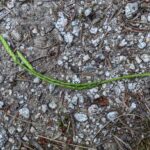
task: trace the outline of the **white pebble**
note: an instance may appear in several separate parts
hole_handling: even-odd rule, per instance
[[[40,80],[37,76],[35,79],[34,77],[33,83],[37,83],[36,84],[40,83]]]
[[[90,58],[90,56],[88,54],[84,56],[83,59],[84,62],[88,61]]]
[[[118,112],[114,111],[113,112],[109,112],[107,115],[107,119],[113,122],[115,121],[115,120],[118,116]]]
[[[0,108],[1,110],[4,105],[4,102],[2,101],[0,101]]]
[[[150,55],[146,54],[143,54],[142,56],[141,54],[141,58],[145,63],[150,62]]]
[[[149,12],[147,19],[149,23],[150,21],[150,13]]]
[[[142,49],[146,47],[146,43],[144,42],[139,42],[138,46],[141,50]]]
[[[46,112],[48,108],[46,104],[43,104],[41,107],[42,112],[45,113]]]
[[[138,3],[136,2],[132,3],[128,3],[125,7],[125,14],[126,18],[130,19],[137,13],[138,9]]]
[[[51,109],[55,109],[57,106],[57,104],[53,101],[48,104],[48,105]]]
[[[25,107],[21,109],[20,108],[19,113],[20,115],[27,119],[30,117],[30,113],[28,108]]]
[[[95,34],[97,33],[98,29],[97,27],[93,27],[90,29],[90,33]]]
[[[119,46],[122,47],[126,46],[127,45],[127,41],[124,39],[120,42]]]
[[[70,32],[66,32],[68,33],[64,34],[64,39],[66,43],[71,44],[73,40],[73,36]]]
[[[75,113],[74,116],[77,121],[82,122],[83,122],[87,121],[88,118],[86,114],[79,112],[81,113]]]
[[[96,113],[97,111],[98,113],[98,106],[95,104],[91,105],[88,109],[88,113],[91,114],[91,115]]]
[[[136,56],[135,59],[138,64],[139,64],[143,61],[138,57],[140,56]]]
[[[87,8],[84,12],[85,16],[89,16],[91,14],[92,10],[91,8]]]
[[[0,76],[0,83],[3,83],[4,79],[4,78],[1,74]]]
[[[131,112],[135,109],[136,109],[137,106],[136,103],[133,102],[130,107],[129,110]]]
[[[58,30],[62,32],[63,30],[64,32],[64,29],[68,22],[67,18],[64,17],[63,13],[59,13],[60,18],[58,19],[55,25],[55,26]]]

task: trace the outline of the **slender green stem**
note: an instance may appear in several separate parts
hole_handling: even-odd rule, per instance
[[[16,51],[16,54],[14,53],[6,41],[3,37],[4,36],[0,35],[0,41],[4,47],[7,53],[10,55],[14,62],[15,63],[21,67],[29,73],[39,78],[44,81],[48,82],[48,83],[56,85],[62,87],[77,90],[90,89],[95,87],[100,86],[104,84],[112,83],[112,82],[126,79],[130,79],[146,77],[150,76],[150,72],[142,73],[141,74],[139,73],[128,75],[126,75],[118,77],[105,80],[98,80],[93,82],[87,83],[77,83],[79,84],[71,83],[62,80],[58,80],[51,77],[46,76],[36,71],[26,58],[24,57],[20,51]]]

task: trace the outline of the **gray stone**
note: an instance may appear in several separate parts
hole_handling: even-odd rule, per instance
[[[64,34],[64,39],[66,43],[71,44],[73,40],[73,35],[71,33],[67,32],[68,33]]]
[[[92,8],[87,8],[84,12],[85,16],[89,16],[91,14],[92,10]]]
[[[52,102],[51,102],[48,104],[49,108],[54,109],[56,109],[57,105],[53,100]]]
[[[95,104],[91,105],[88,109],[88,113],[92,115],[93,114],[97,113],[98,111],[98,106]]]
[[[46,112],[48,108],[46,104],[43,104],[41,107],[42,112],[45,113]]]
[[[126,46],[127,45],[127,41],[124,39],[120,42],[119,46],[122,47]]]
[[[150,21],[150,13],[149,12],[147,19],[149,23]]]
[[[21,35],[17,30],[13,30],[11,33],[11,35],[15,40],[19,42],[20,41],[22,40],[22,36]]]
[[[0,147],[2,148],[8,139],[8,137],[5,129],[1,126],[0,127]]]
[[[0,108],[1,110],[4,105],[4,102],[2,101],[0,101]]]
[[[37,83],[36,84],[40,83],[40,80],[37,76],[35,79],[34,77],[33,83]]]
[[[51,94],[55,89],[55,86],[56,85],[50,84],[48,88]]]
[[[19,113],[20,115],[27,119],[30,117],[30,113],[28,108],[25,107],[21,109],[20,108]]]
[[[3,83],[4,79],[4,78],[1,74],[0,76],[0,83]]]
[[[107,114],[107,119],[113,122],[115,121],[115,120],[118,116],[118,112],[114,111],[110,112]]]
[[[95,34],[97,33],[98,29],[97,27],[93,27],[90,29],[90,33]]]
[[[88,120],[88,119],[87,115],[81,112],[77,113],[75,113],[74,116],[76,120],[80,122],[84,122]]]
[[[128,3],[125,7],[125,14],[126,18],[130,19],[137,13],[138,9],[138,3],[136,2],[132,3]]]
[[[68,22],[67,18],[63,15],[64,14],[59,12],[59,17],[60,17],[55,24],[55,27],[61,32],[63,32],[65,27],[66,26]]]
[[[140,41],[138,45],[139,48],[142,49],[146,47],[146,43],[142,41]]]
[[[141,54],[141,58],[145,63],[150,62],[150,55],[146,54],[143,54],[142,56]]]

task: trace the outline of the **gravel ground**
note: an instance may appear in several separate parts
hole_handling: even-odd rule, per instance
[[[74,83],[87,82],[99,79],[107,79],[132,73],[137,73],[150,72],[150,0],[50,0],[0,0],[0,32],[9,43],[14,50],[17,49],[21,51],[38,71],[51,76]],[[1,150],[15,150],[19,149],[24,150],[44,150],[48,149],[57,150],[80,150],[84,149],[91,150],[150,150],[150,78],[146,78],[120,81],[110,84],[88,90],[80,91],[65,89],[53,85],[49,85],[30,75],[14,64],[2,46],[0,44],[0,144]]]

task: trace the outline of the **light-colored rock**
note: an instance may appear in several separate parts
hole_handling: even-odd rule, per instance
[[[73,40],[73,36],[70,32],[66,32],[68,33],[64,34],[64,39],[66,43],[71,44]]]
[[[84,122],[88,120],[88,119],[87,115],[81,112],[77,113],[75,113],[74,116],[76,120],[80,122]]]
[[[131,106],[129,107],[129,111],[132,112],[135,108],[136,110],[137,104],[135,102],[131,103]]]
[[[90,33],[95,34],[97,33],[98,29],[97,27],[93,27],[90,29]]]
[[[150,21],[150,13],[149,12],[147,19],[149,23]]]
[[[113,122],[115,121],[115,120],[118,116],[118,112],[116,111],[111,111],[113,112],[109,112],[107,115],[107,119]]]
[[[146,54],[142,54],[141,57],[141,58],[145,63],[150,62],[150,55]]]
[[[60,32],[64,31],[65,26],[67,25],[68,21],[67,19],[61,11],[59,14],[59,18],[60,17],[55,24],[55,26]]]
[[[1,74],[0,76],[0,84],[3,83],[4,79],[4,78]]]
[[[20,108],[19,113],[20,115],[27,119],[30,117],[30,112],[28,108],[25,107],[21,109]]]
[[[48,88],[51,94],[53,91],[54,91],[56,86],[52,84],[50,84]]]
[[[88,54],[84,56],[83,59],[84,62],[88,61],[90,58],[90,56]]]
[[[135,59],[138,64],[139,64],[143,61],[138,57],[140,56],[136,56]]]
[[[142,41],[139,41],[138,46],[141,50],[142,49],[146,47],[146,43]]]
[[[136,83],[128,83],[128,89],[132,91],[133,90],[136,88]]]
[[[143,23],[147,23],[147,17],[144,15],[142,15],[141,18],[141,22]]]
[[[138,9],[138,3],[136,2],[132,3],[128,3],[125,7],[125,14],[126,18],[130,19],[137,13]]]
[[[11,33],[11,35],[15,40],[19,42],[20,41],[22,40],[22,36],[21,35],[17,30],[13,30]]]
[[[100,37],[99,37],[95,39],[92,39],[91,43],[92,41],[92,43],[95,47],[98,46],[99,42],[100,44]]]
[[[47,105],[45,104],[44,103],[41,107],[42,112],[45,113],[48,109]]]
[[[53,101],[48,104],[49,108],[54,109],[58,108],[57,107],[57,104]]]
[[[71,102],[73,105],[77,105],[78,101],[78,97],[76,95],[72,97]]]
[[[92,8],[87,8],[84,12],[85,17],[86,16],[89,16],[91,14],[92,10]]]
[[[7,133],[5,129],[1,126],[0,127],[0,147],[2,148],[8,139]]]
[[[126,46],[127,45],[127,41],[124,39],[120,42],[119,46],[122,47]]]
[[[0,101],[0,108],[1,110],[4,105],[4,102],[2,101]]]
[[[34,77],[33,83],[39,84],[40,82],[40,80],[37,76],[35,79]]]
[[[98,106],[95,104],[91,105],[88,109],[88,113],[91,115],[94,114],[98,112]]]
[[[79,78],[78,79],[77,75],[74,75],[72,81],[74,83],[80,83],[81,82]]]

